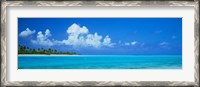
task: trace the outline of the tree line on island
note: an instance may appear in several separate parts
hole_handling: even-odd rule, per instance
[[[60,54],[73,55],[79,55],[77,53],[73,52],[63,52],[53,49],[50,48],[48,49],[41,48],[33,49],[29,47],[20,45],[18,47],[18,54],[45,54],[49,55],[52,54]]]

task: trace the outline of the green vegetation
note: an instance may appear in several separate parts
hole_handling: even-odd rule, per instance
[[[63,52],[52,49],[48,48],[50,49],[39,48],[35,49],[30,48],[26,46],[19,45],[18,48],[18,54],[44,54],[48,55],[53,54],[60,54],[73,55],[79,55],[77,53],[73,52]]]

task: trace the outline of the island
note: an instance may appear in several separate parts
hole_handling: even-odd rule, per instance
[[[19,45],[18,48],[18,54],[43,54],[48,55],[53,54],[57,55],[55,54],[64,55],[80,55],[74,52],[64,52],[49,48],[48,49],[40,48],[35,49],[25,46]]]

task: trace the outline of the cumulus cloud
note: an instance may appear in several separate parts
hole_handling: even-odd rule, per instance
[[[84,27],[81,27],[78,25],[74,23],[74,24],[71,25],[66,31],[66,32],[68,35],[68,36],[67,40],[63,40],[63,43],[65,43],[65,45],[80,46],[84,46],[85,44],[85,40],[86,38],[85,37],[88,33],[89,32],[87,28],[88,27],[82,26]]]
[[[139,42],[136,41],[134,41],[130,43],[132,44],[130,45],[135,45]]]
[[[102,37],[103,36],[101,36],[96,33],[94,35],[92,34],[88,34],[85,42],[86,42],[87,46],[92,46],[96,48],[100,47],[102,43],[101,41]]]
[[[103,43],[104,46],[113,47],[114,43],[111,43],[111,39],[108,35],[104,38]]]
[[[47,38],[51,36],[50,30],[48,29],[47,28],[44,35],[40,30],[37,34],[37,39],[35,40],[31,40],[32,43],[46,46],[50,46],[54,45],[54,42],[51,40]]]
[[[49,29],[46,29],[45,33],[45,37],[50,37],[51,35],[51,33]]]
[[[89,31],[89,30],[86,26],[82,26],[82,27],[75,23],[73,24],[68,28],[66,32],[67,32],[68,36],[67,40],[63,40],[63,42],[67,45],[71,45],[75,47],[86,47],[90,46],[93,47],[98,48],[102,46],[112,47],[114,44],[115,43],[111,43],[111,39],[108,35],[103,39],[103,43],[102,40],[103,36],[97,34],[99,33],[95,32],[94,34],[90,34]]]
[[[73,24],[67,29],[67,33],[70,34],[78,34],[76,35],[83,34],[87,34],[89,32],[87,28],[88,27],[82,26],[84,27],[81,27],[75,23]]]
[[[33,30],[32,32],[29,28],[25,28],[27,29],[23,31],[19,34],[19,36],[24,37],[30,36],[31,35],[35,33],[37,31]]]
[[[48,46],[59,45],[66,45],[76,47],[90,47],[99,48],[103,46],[107,47],[111,47],[115,44],[113,43],[111,43],[111,38],[107,35],[103,40],[103,36],[97,34],[99,33],[95,32],[94,34],[90,34],[89,31],[89,29],[87,27],[83,26],[82,27],[75,23],[73,24],[69,27],[68,27],[67,31],[66,29],[67,36],[68,34],[67,39],[65,39],[61,41],[55,40],[54,39],[50,40],[49,37],[52,36],[52,35],[49,29],[46,30],[44,34],[40,31],[37,35],[37,39],[35,40],[31,40],[32,43],[37,44]]]

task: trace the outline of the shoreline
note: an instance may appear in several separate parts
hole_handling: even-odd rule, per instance
[[[51,55],[43,54],[18,54],[18,56],[79,56],[77,55],[73,55],[61,54],[49,54]]]

